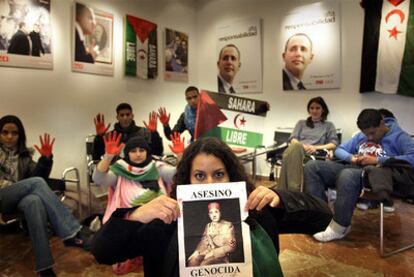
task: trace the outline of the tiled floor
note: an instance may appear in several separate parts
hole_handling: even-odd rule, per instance
[[[379,257],[379,210],[371,210],[364,212],[356,211],[353,222],[351,233],[343,240],[329,243],[318,243],[312,237],[304,235],[282,235],[280,260],[285,276],[399,276],[414,276],[414,249],[384,259]],[[32,270],[34,266],[33,255],[29,238],[21,234],[10,233],[3,230],[0,234],[0,276],[10,276],[21,277],[34,276]],[[51,244],[56,263],[55,270],[59,276],[114,276],[110,266],[98,265],[90,254],[79,249],[64,247],[62,242],[56,238],[51,238]],[[396,202],[396,212],[392,214],[387,214],[385,228],[387,232],[387,238],[392,246],[414,240],[414,206],[406,203]],[[132,273],[125,276],[143,276],[142,272]]]

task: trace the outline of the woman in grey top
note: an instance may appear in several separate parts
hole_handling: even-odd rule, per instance
[[[327,118],[329,110],[325,102],[322,97],[316,97],[311,99],[310,99],[307,105],[307,110],[310,116],[305,120],[299,120],[296,125],[289,139],[289,147],[284,151],[282,161],[282,167],[279,180],[279,187],[291,190],[295,190],[300,191],[303,177],[303,161],[306,155],[315,155],[321,150],[334,150],[338,144],[338,138],[334,124],[328,121]]]

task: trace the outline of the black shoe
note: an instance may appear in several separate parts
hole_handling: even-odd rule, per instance
[[[49,268],[38,272],[39,274],[39,276],[44,277],[55,277],[57,276],[53,270],[52,268]]]
[[[77,247],[82,248],[85,250],[90,251],[91,247],[91,243],[93,238],[93,233],[86,228],[82,228],[74,237],[66,240],[64,240],[64,245],[68,247]]]

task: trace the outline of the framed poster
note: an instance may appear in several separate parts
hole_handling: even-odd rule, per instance
[[[170,29],[166,28],[165,31],[165,39],[164,52],[165,64],[164,79],[168,81],[179,81],[188,82],[188,56],[189,42],[188,35],[184,33]]]
[[[157,35],[157,24],[151,22],[131,15],[126,15],[125,22],[125,76],[134,76],[143,79],[156,79],[158,72],[158,58]]]
[[[341,64],[340,22],[340,14],[339,3],[336,1],[325,1],[301,6],[289,12],[282,21],[280,53],[282,53],[282,66],[283,90],[299,90],[303,91],[311,89],[328,89],[340,87]]]
[[[180,276],[203,276],[207,275],[224,276],[253,276],[251,246],[249,225],[243,221],[248,217],[248,212],[243,210],[247,200],[246,185],[244,181],[235,183],[210,184],[202,185],[181,185],[177,187],[177,196],[182,214],[178,219],[178,235]]]
[[[82,3],[76,2],[74,6],[73,19],[73,44],[72,67],[72,71],[79,72],[113,76],[114,72],[113,49],[113,24],[114,18],[112,14],[95,9]]]
[[[258,18],[254,18],[235,22],[230,24],[217,27],[217,81],[218,87],[217,89],[219,93],[262,93],[262,71],[261,20]]]
[[[0,66],[7,66],[46,69],[53,69],[52,41],[51,21],[50,18],[51,0],[34,0],[12,1],[0,0]]]

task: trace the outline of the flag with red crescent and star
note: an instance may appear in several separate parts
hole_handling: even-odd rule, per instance
[[[268,103],[264,101],[226,94],[207,91],[201,91],[198,104],[195,132],[195,138],[202,136],[211,136],[218,137],[229,145],[238,146],[246,148],[253,148],[257,146],[262,145],[263,137],[264,120],[269,107]]]
[[[363,0],[360,5],[365,11],[363,45],[361,70],[360,93],[375,91],[390,94],[399,94],[414,97],[414,0]]]

